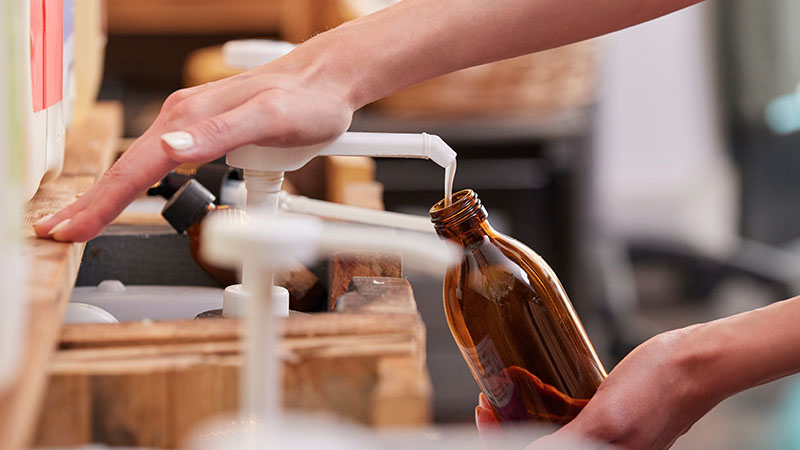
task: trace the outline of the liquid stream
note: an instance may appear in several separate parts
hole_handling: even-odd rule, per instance
[[[453,161],[445,170],[444,190],[444,194],[445,206],[449,206],[452,201],[453,187],[457,164],[455,159]]]

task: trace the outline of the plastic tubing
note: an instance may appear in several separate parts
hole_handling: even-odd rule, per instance
[[[283,183],[284,173],[280,171],[261,171],[245,169],[244,174],[247,193],[246,202],[246,209],[249,214],[258,213],[266,215],[274,215],[277,213],[282,183]],[[254,269],[251,269],[252,265],[245,258],[243,262],[242,273],[242,290],[246,292],[252,292],[250,286],[254,277],[264,275],[262,274],[256,274]],[[270,286],[273,284],[273,276],[270,276],[268,281]]]
[[[399,229],[434,233],[435,231],[429,218],[421,216],[369,209],[339,204],[281,192],[279,199],[279,210],[287,212],[311,215],[326,218]]]
[[[252,420],[263,420],[267,423],[280,414],[280,386],[282,382],[282,373],[275,362],[279,361],[276,351],[279,339],[277,329],[277,323],[273,309],[272,291],[274,282],[274,268],[260,266],[253,259],[253,255],[245,255],[242,262],[242,291],[250,295],[250,301],[246,302],[245,326],[247,331],[245,358],[246,362],[242,375],[241,403],[245,413]],[[247,193],[246,206],[248,213],[262,214],[269,217],[276,215],[284,173],[280,171],[261,171],[245,169],[244,174]]]

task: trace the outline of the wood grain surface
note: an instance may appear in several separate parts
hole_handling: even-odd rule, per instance
[[[28,265],[28,328],[21,371],[11,388],[0,394],[0,449],[17,449],[27,447],[32,437],[45,386],[48,361],[56,345],[64,310],[75,279],[84,244],[62,243],[34,238],[30,225],[38,218],[56,211],[74,200],[77,194],[86,190],[107,168],[122,131],[122,108],[117,103],[103,103],[97,105],[84,122],[67,133],[64,170],[61,176],[43,185],[32,200],[26,206],[25,215],[28,239],[24,254]]]

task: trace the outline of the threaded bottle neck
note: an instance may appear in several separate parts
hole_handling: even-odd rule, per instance
[[[484,226],[488,215],[476,193],[470,189],[466,189],[453,194],[451,203],[445,207],[445,200],[443,199],[436,203],[429,211],[431,219],[437,233],[442,237],[464,243],[472,236],[485,234]]]

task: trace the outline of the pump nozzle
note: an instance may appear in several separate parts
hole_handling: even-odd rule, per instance
[[[263,171],[293,171],[302,167],[315,157],[320,155],[335,156],[362,156],[429,159],[446,169],[455,159],[457,154],[439,136],[422,133],[380,133],[348,132],[335,139],[326,143],[302,147],[282,148],[247,145],[228,153],[227,163],[234,167]]]

